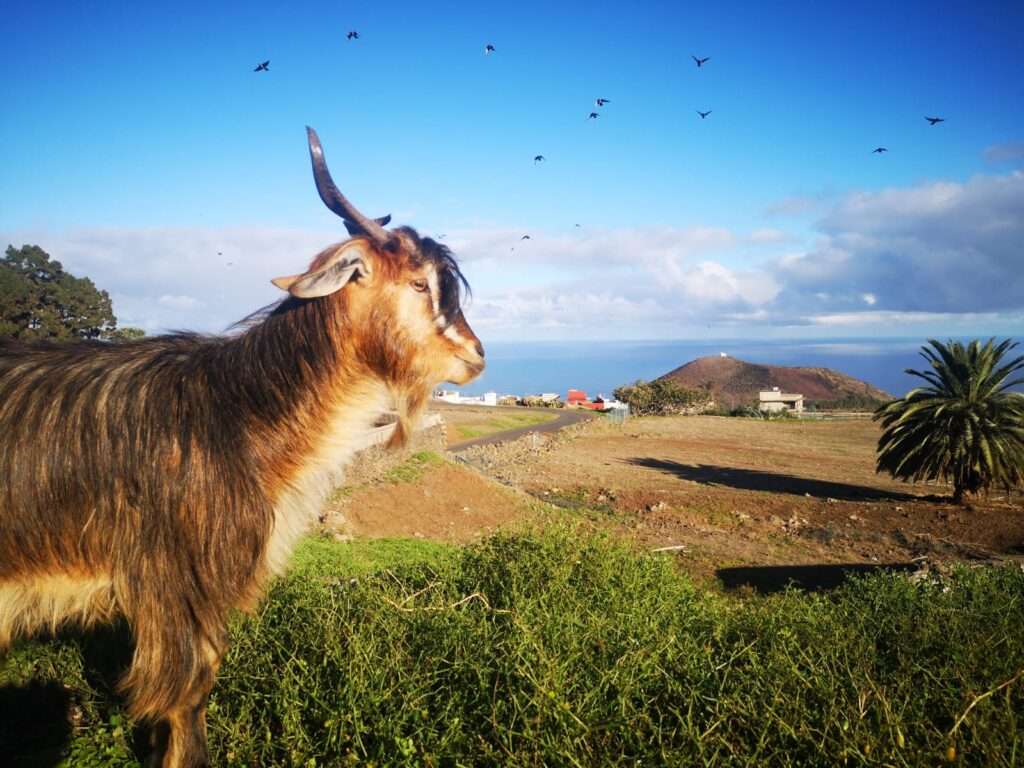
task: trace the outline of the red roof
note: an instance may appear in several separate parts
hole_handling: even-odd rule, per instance
[[[576,402],[587,401],[588,397],[585,391],[574,389],[569,389],[567,395],[567,402],[573,403]]]

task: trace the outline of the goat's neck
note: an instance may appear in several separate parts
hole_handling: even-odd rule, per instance
[[[273,529],[267,544],[267,562],[270,574],[283,572],[297,539],[314,525],[326,496],[341,480],[341,471],[352,455],[366,444],[366,436],[382,413],[391,406],[392,394],[385,382],[362,362],[352,341],[311,310],[303,317],[271,317],[239,338],[236,355],[241,367],[238,378],[250,406],[254,427],[249,431],[250,451],[258,468],[260,482],[273,509]],[[311,319],[317,323],[303,329],[301,321]]]
[[[308,485],[309,475],[335,474],[359,447],[366,433],[391,405],[392,395],[386,383],[363,363],[354,345],[353,333],[323,307],[310,302],[283,315],[273,315],[237,339],[233,356],[239,369],[234,378],[250,405],[252,449],[265,475],[264,482],[272,486]]]

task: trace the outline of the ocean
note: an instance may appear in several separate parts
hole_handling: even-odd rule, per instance
[[[591,396],[602,394],[609,396],[616,387],[641,379],[654,379],[698,357],[723,353],[753,363],[792,366],[826,367],[868,382],[898,397],[924,382],[903,372],[906,368],[927,369],[927,364],[919,354],[925,338],[844,339],[788,340],[632,341],[626,342],[485,342],[487,366],[482,378],[459,390],[468,395],[478,395],[488,391],[519,395],[556,391],[564,398],[568,388],[584,389]]]

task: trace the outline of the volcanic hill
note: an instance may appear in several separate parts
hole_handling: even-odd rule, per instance
[[[732,357],[710,356],[696,359],[660,377],[671,380],[688,389],[709,388],[718,404],[727,407],[757,404],[759,391],[777,387],[783,392],[804,395],[805,403],[826,406],[851,407],[866,407],[893,399],[891,395],[867,383],[831,369],[812,367],[789,367],[749,363]]]

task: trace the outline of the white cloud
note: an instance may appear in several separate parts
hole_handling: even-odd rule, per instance
[[[184,295],[165,295],[160,296],[158,300],[158,305],[177,311],[185,311],[192,310],[202,305],[202,303],[193,297]]]
[[[171,329],[190,329],[207,332],[219,332],[282,295],[268,282],[275,276],[301,271],[322,248],[345,237],[344,231],[326,232],[264,228],[228,228],[108,229],[64,231],[21,231],[0,233],[5,243],[36,243],[74,274],[89,276],[98,287],[110,292],[119,324],[139,326],[151,333]]]
[[[1020,267],[1024,240],[1024,173],[1016,172],[1000,176],[980,176],[963,183],[939,182],[851,195],[820,220],[821,237],[808,252],[781,257],[776,267],[783,286],[776,308],[781,314],[805,315],[813,300],[828,295],[832,314],[842,316],[867,304],[873,309],[896,312],[950,315],[1016,311],[1024,307],[1024,278]]]
[[[1021,323],[1024,319],[1024,313],[945,313],[923,312],[865,311],[858,312],[814,315],[802,318],[807,324],[832,327],[905,327],[909,325],[924,324],[959,325],[980,323],[992,324]]]
[[[506,338],[623,338],[668,337],[690,330],[724,325],[741,332],[761,332],[770,326],[895,332],[908,324],[962,325],[968,323],[1020,327],[1024,313],[1024,281],[1021,268],[1024,237],[1024,172],[979,177],[963,183],[939,182],[853,194],[833,205],[817,223],[818,236],[811,246],[763,261],[751,256],[752,246],[787,242],[786,233],[774,228],[755,229],[742,236],[722,227],[574,230],[559,233],[483,227],[451,231],[443,241],[453,249],[475,291],[467,314],[479,333]],[[299,272],[320,249],[345,237],[341,231],[230,228],[216,229],[85,230],[70,232],[3,232],[0,237],[12,243],[37,243],[77,274],[83,274],[111,293],[120,324],[140,326],[151,332],[174,328],[219,331],[282,295],[268,281],[274,276]]]
[[[820,206],[821,202],[819,198],[808,196],[791,196],[772,203],[765,210],[766,215],[771,216],[798,216],[804,214],[810,213]]]
[[[784,232],[780,230],[772,228],[760,228],[755,230],[749,235],[748,240],[754,244],[775,244],[788,242],[792,238]]]

